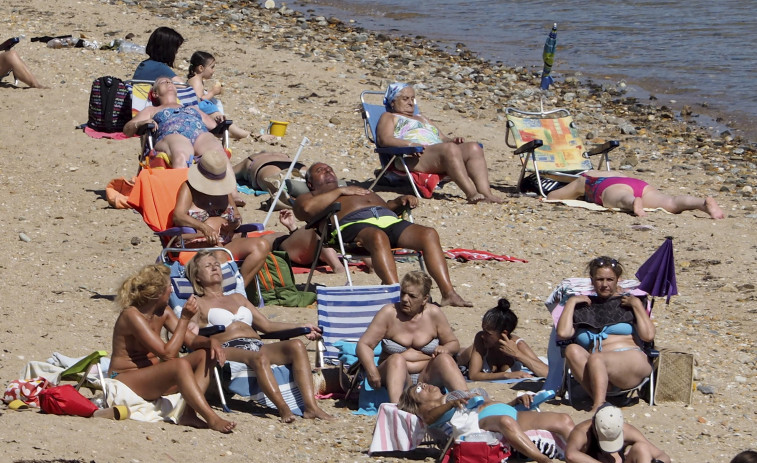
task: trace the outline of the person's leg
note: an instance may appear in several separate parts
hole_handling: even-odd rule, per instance
[[[472,304],[464,300],[456,293],[450,279],[445,257],[441,247],[439,237],[436,231],[432,228],[414,224],[406,228],[401,234],[397,244],[401,247],[421,251],[429,273],[432,278],[437,284],[441,293],[442,297],[441,305],[461,306],[470,307]]]
[[[483,195],[479,193],[473,180],[469,177],[460,147],[454,143],[449,142],[426,146],[422,154],[419,158],[412,158],[407,160],[408,167],[413,171],[438,174],[447,175],[457,184],[466,196],[466,199],[471,202],[475,202],[484,199]]]
[[[180,392],[189,406],[184,415],[190,414],[187,421],[183,416],[180,424],[202,427],[204,423],[192,419],[195,412],[199,413],[205,420],[207,426],[217,431],[229,433],[237,424],[223,419],[214,412],[205,399],[204,392],[198,386],[191,363],[183,358],[178,358],[158,363],[149,367],[119,373],[117,379],[123,383],[139,396],[149,401],[158,399],[163,395]]]
[[[303,398],[305,408],[303,417],[307,419],[332,419],[334,418],[319,407],[316,400],[311,365],[304,344],[299,340],[287,340],[279,342],[265,345],[264,347],[271,362],[275,364],[284,365],[291,365],[294,378]]]
[[[391,252],[391,245],[388,237],[384,231],[378,228],[372,227],[366,227],[357,234],[354,241],[365,249],[370,253],[372,264],[374,270],[381,280],[382,284],[388,285],[398,283],[399,281],[397,273],[396,263]]]
[[[221,153],[226,157],[226,153],[220,140],[211,133],[207,132],[202,132],[197,138],[194,143],[192,153],[198,157],[199,157],[208,152],[215,151]]]
[[[646,463],[652,461],[652,459],[657,453],[655,448],[651,444],[643,442],[637,442],[627,448],[626,450],[624,462],[627,463]]]
[[[517,417],[518,423],[523,430],[536,430],[543,429],[557,434],[566,440],[573,429],[575,425],[571,417],[565,413],[549,412],[527,411],[519,411]]]
[[[243,260],[240,270],[246,286],[250,284],[259,270],[263,267],[266,257],[271,251],[271,245],[267,240],[258,237],[256,238],[236,238],[224,246],[230,250],[236,259]]]
[[[467,382],[460,371],[454,359],[448,354],[440,354],[430,360],[427,365],[421,373],[418,379],[421,382],[426,382],[440,387],[444,387],[448,390],[468,390]]]
[[[499,415],[485,417],[484,419],[479,420],[479,425],[481,429],[497,432],[501,433],[504,437],[512,446],[516,450],[528,458],[540,463],[548,463],[552,460],[542,454],[532,441],[526,436],[516,420],[509,416]]]
[[[155,149],[166,153],[169,157],[173,168],[182,168],[187,167],[194,154],[194,149],[190,140],[186,137],[177,133],[173,133],[166,136],[155,145]]]
[[[585,177],[579,177],[566,185],[558,189],[552,191],[547,194],[547,200],[571,200],[579,198],[585,194]]]
[[[609,382],[613,385],[623,390],[633,388],[639,385],[644,379],[650,375],[652,368],[646,353],[636,350],[628,350],[630,351],[612,352],[602,352],[602,358],[608,378]]]
[[[577,344],[569,344],[565,350],[565,361],[567,362],[572,374],[575,378],[590,395],[591,393],[591,385],[588,380],[587,367],[586,367],[589,357],[589,352]]]
[[[33,88],[48,88],[48,87],[41,85],[17,53],[13,50],[9,50],[4,52],[0,53],[0,76],[4,75],[10,71],[13,71],[15,78]]]
[[[410,378],[407,367],[407,362],[401,354],[392,354],[378,366],[382,381],[387,390],[390,403],[397,403],[403,391],[410,383]]]
[[[488,169],[483,149],[478,142],[467,142],[459,145],[461,150],[467,173],[474,183],[478,192],[484,196],[486,201],[499,203],[504,201],[492,193],[488,176]]]
[[[699,198],[688,195],[670,196],[662,193],[649,185],[644,191],[642,198],[643,206],[649,208],[662,208],[671,213],[679,213],[690,210],[699,210],[708,214],[712,219],[721,219],[725,217],[724,213],[715,200],[711,197]]]
[[[239,125],[233,124],[229,128],[229,133],[230,137],[236,140],[247,138],[250,134],[250,132],[242,129]]]
[[[272,402],[279,412],[281,422],[286,423],[294,422],[296,418],[284,399],[281,393],[272,371],[271,366],[272,362],[268,355],[270,351],[269,345],[265,345],[257,352],[236,348],[226,348],[224,350],[227,355],[227,360],[239,362],[245,364],[256,373],[257,382],[261,390]]]

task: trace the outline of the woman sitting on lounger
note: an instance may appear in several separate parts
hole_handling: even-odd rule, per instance
[[[420,382],[416,385],[407,387],[399,400],[398,408],[419,416],[428,427],[440,427],[450,420],[456,410],[468,406],[470,398],[480,397],[481,405],[475,405],[478,415],[478,424],[481,429],[501,433],[513,447],[528,458],[538,462],[548,462],[553,461],[541,453],[532,441],[524,434],[524,430],[543,429],[558,434],[566,440],[575,425],[569,415],[563,413],[516,410],[513,405],[522,404],[527,410],[530,406],[531,396],[526,393],[508,404],[491,400],[485,390],[477,388],[470,391],[454,391],[444,396],[439,388],[430,384]]]
[[[278,387],[271,368],[271,364],[292,365],[293,376],[305,403],[304,418],[332,419],[332,418],[316,404],[311,366],[304,344],[298,340],[289,340],[266,344],[259,339],[258,330],[264,333],[300,327],[310,328],[309,340],[319,337],[320,330],[311,324],[300,325],[270,321],[253,305],[243,296],[239,294],[223,295],[223,277],[219,262],[212,253],[200,250],[186,266],[187,274],[197,296],[197,314],[194,319],[198,326],[225,325],[226,331],[212,336],[221,343],[228,360],[244,363],[256,372],[259,384],[263,392],[276,406],[279,411],[281,422],[291,423],[295,418],[285,401]]]
[[[396,403],[406,386],[411,384],[411,375],[417,375],[418,381],[431,383],[452,390],[467,390],[466,382],[452,357],[459,349],[459,344],[446,317],[439,307],[429,301],[431,278],[424,272],[414,271],[406,274],[402,279],[400,301],[381,308],[357,343],[356,353],[366,373],[369,384],[374,388],[386,387],[390,402]],[[374,362],[374,348],[382,342],[382,351],[378,366]]]
[[[171,165],[175,168],[186,167],[190,165],[194,156],[199,157],[209,152],[216,152],[225,154],[222,144],[208,129],[214,129],[221,120],[214,120],[204,113],[196,106],[183,106],[178,100],[175,85],[169,77],[159,77],[151,89],[155,105],[147,107],[141,111],[130,121],[125,125],[123,131],[125,135],[132,136],[136,134],[141,126],[151,123],[155,124],[155,149],[166,153],[171,158]]]
[[[587,267],[596,296],[576,295],[569,298],[557,324],[556,333],[559,339],[574,339],[575,343],[568,345],[565,351],[565,358],[574,376],[593,399],[592,412],[596,411],[606,400],[607,388],[612,385],[622,389],[637,387],[651,372],[652,367],[640,346],[642,342],[651,342],[655,335],[655,328],[641,299],[633,295],[621,293],[618,283],[624,269],[617,260],[603,256],[591,260]]]
[[[415,90],[406,83],[393,83],[388,87],[384,99],[384,104],[387,110],[378,121],[376,132],[378,145],[384,147],[424,146],[424,150],[417,157],[405,160],[411,171],[444,175],[449,176],[461,189],[470,203],[485,202],[502,202],[502,199],[494,195],[490,188],[487,166],[482,147],[476,142],[466,142],[460,137],[448,137],[424,116],[415,113]]]
[[[510,304],[507,299],[503,298],[498,301],[497,306],[489,310],[484,314],[481,324],[482,330],[475,335],[473,344],[460,352],[457,358],[458,364],[468,366],[468,377],[474,381],[482,381],[521,378],[531,378],[531,374],[521,370],[523,366],[540,377],[546,377],[549,367],[533,352],[524,339],[512,334],[517,325],[518,319],[516,315],[510,308]]]
[[[644,181],[613,171],[592,171],[583,172],[578,178],[567,185],[551,192],[547,196],[548,200],[576,199],[583,196],[585,201],[610,208],[616,208],[627,211],[631,211],[637,216],[646,216],[645,208],[662,208],[669,212],[677,214],[689,210],[699,210],[708,214],[714,219],[721,219],[725,217],[724,213],[714,199],[708,196],[702,199],[687,195],[671,196],[662,193]]]
[[[237,424],[223,419],[214,412],[205,399],[204,394],[209,382],[209,371],[215,363],[225,363],[225,356],[218,341],[195,335],[187,329],[190,321],[197,311],[197,299],[193,296],[186,302],[179,320],[167,305],[171,290],[168,267],[160,264],[145,267],[124,281],[118,293],[117,301],[122,310],[114,326],[109,377],[120,381],[145,400],[152,401],[162,396],[180,392],[188,405],[180,420],[179,424],[197,427],[209,427],[214,430],[229,433]],[[184,344],[194,349],[191,354],[179,358],[179,351]],[[172,333],[170,341],[164,342],[160,335],[163,327]],[[195,414],[200,413],[204,421]]]

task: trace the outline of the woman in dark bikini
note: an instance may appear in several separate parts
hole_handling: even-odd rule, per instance
[[[452,356],[459,350],[459,342],[441,309],[429,301],[431,278],[423,272],[416,271],[407,273],[402,279],[400,303],[386,305],[380,309],[357,344],[357,355],[366,372],[369,384],[375,388],[386,386],[390,402],[396,403],[407,385],[411,383],[411,375],[417,375],[417,380],[453,390],[467,390],[467,385]],[[382,342],[382,353],[377,367],[374,362],[374,348]]]
[[[662,193],[644,181],[613,171],[587,171],[565,186],[551,192],[547,196],[547,200],[576,199],[584,196],[585,201],[610,208],[616,208],[632,212],[637,216],[646,216],[645,208],[661,208],[669,212],[677,214],[689,210],[699,210],[708,214],[714,219],[723,219],[725,215],[715,200],[709,196],[703,199],[688,195],[671,196]]]
[[[259,339],[258,330],[264,333],[295,328],[303,326],[312,329],[308,337],[312,339],[319,337],[320,330],[311,324],[300,325],[270,321],[252,304],[241,294],[224,295],[222,284],[223,278],[219,262],[214,255],[206,251],[199,251],[187,265],[187,276],[192,284],[197,297],[197,313],[192,320],[200,327],[212,325],[224,325],[227,330],[211,337],[220,342],[227,360],[243,363],[256,372],[259,384],[263,392],[276,406],[279,411],[281,421],[287,423],[294,421],[295,417],[283,398],[271,369],[272,364],[291,365],[294,379],[302,395],[305,405],[304,418],[330,419],[332,418],[316,404],[311,366],[304,344],[298,340],[289,340],[265,344]]]

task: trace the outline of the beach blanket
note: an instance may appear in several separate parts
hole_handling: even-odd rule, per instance
[[[452,249],[444,252],[445,256],[450,259],[455,259],[462,262],[473,260],[488,260],[505,261],[526,263],[529,262],[523,259],[506,255],[498,255],[485,251],[472,250],[456,248],[458,249]]]
[[[548,203],[561,203],[570,207],[576,207],[594,211],[601,211],[624,212],[628,212],[617,208],[609,208],[592,203],[580,200],[568,200],[570,199],[562,200],[552,200],[542,199],[543,202]],[[666,210],[662,208],[644,208],[645,212],[650,212],[661,211],[668,214],[672,214]]]

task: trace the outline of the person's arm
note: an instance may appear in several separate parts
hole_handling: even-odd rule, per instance
[[[203,83],[201,75],[195,75],[190,78],[187,82],[193,89],[199,101],[211,99],[214,96],[209,94],[211,93],[209,91],[206,95]]]
[[[439,135],[443,142],[452,142],[456,144],[460,144],[464,143],[464,137],[456,137],[450,136],[440,129],[439,126],[434,123],[424,116],[420,116],[425,122],[428,125],[434,126],[438,130]]]
[[[585,302],[591,305],[591,301],[588,296],[582,295],[575,295],[570,297],[566,303],[562,312],[556,328],[556,333],[559,338],[564,339],[571,339],[575,334],[575,329],[573,325],[573,318],[575,306],[581,302]]]
[[[324,192],[309,192],[298,196],[295,202],[293,210],[296,218],[304,221],[308,221],[338,200],[337,199],[343,195],[366,195],[372,192],[363,188],[351,186],[343,186]]]
[[[203,112],[197,105],[193,105],[192,108],[199,114],[202,119],[204,124],[208,130],[212,130],[216,128],[217,125],[225,120],[225,117],[221,115],[216,119],[211,118],[211,117]]]
[[[486,348],[484,345],[481,333],[480,332],[475,335],[470,360],[468,366],[468,375],[470,380],[477,381],[487,381],[505,379],[505,375],[504,372],[483,372],[483,359],[486,354]]]
[[[538,377],[546,377],[548,373],[549,367],[537,356],[526,342],[525,340],[519,340],[515,339],[516,347],[518,355],[514,357]]]
[[[128,122],[124,125],[123,132],[128,138],[135,135],[140,127],[147,124],[151,123],[155,124],[157,129],[157,124],[152,118],[154,114],[154,107],[149,107],[151,108],[146,108],[141,111]]]
[[[599,461],[586,454],[588,443],[588,436],[589,428],[592,424],[592,420],[587,420],[575,426],[575,427],[568,437],[565,450],[566,463],[599,463]]]
[[[436,329],[439,340],[439,345],[435,350],[433,356],[434,357],[443,353],[446,353],[453,356],[460,350],[460,346],[458,338],[455,335],[446,317],[439,307],[431,304],[430,308],[432,319],[436,324]]]
[[[633,445],[640,443],[647,445],[650,449],[652,458],[662,461],[665,463],[670,463],[671,461],[669,456],[663,451],[650,442],[638,429],[628,423],[624,423],[623,429],[624,443]]]
[[[190,227],[195,229],[205,237],[210,246],[217,244],[220,237],[220,233],[205,223],[198,220],[189,215],[189,211],[193,203],[191,191],[187,182],[183,182],[177,194],[176,203],[173,214],[173,222],[174,226]]]
[[[441,418],[445,413],[452,409],[461,408],[467,403],[468,399],[454,399],[428,409],[421,408],[420,412],[420,416],[423,422],[427,425],[431,425]]]
[[[636,331],[639,338],[643,341],[648,342],[654,340],[655,334],[655,328],[653,323],[647,313],[643,303],[638,297],[631,295],[624,295],[621,299],[621,305],[625,307],[630,307],[633,311],[635,319]]]
[[[376,315],[373,319],[363,335],[359,338],[356,348],[356,354],[365,371],[366,376],[369,383],[373,388],[381,387],[382,383],[381,376],[374,361],[374,350],[380,341],[386,337],[388,325],[388,312],[395,309],[391,303],[383,307]]]
[[[140,315],[133,321],[137,324],[137,328],[133,331],[140,334],[140,340],[154,353],[162,360],[166,360],[178,357],[180,349],[184,344],[188,337],[194,337],[194,334],[188,332],[188,327],[190,322],[195,315],[198,309],[196,296],[192,295],[187,301],[184,306],[181,313],[181,317],[177,318],[170,307],[166,307],[164,314],[165,318],[164,323],[165,328],[173,334],[168,342],[164,342],[159,335],[151,330],[146,320]]]
[[[412,209],[417,207],[419,203],[418,198],[413,195],[402,195],[392,200],[387,201],[387,208],[391,210],[396,213],[402,209],[406,206],[408,206]]]

